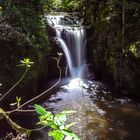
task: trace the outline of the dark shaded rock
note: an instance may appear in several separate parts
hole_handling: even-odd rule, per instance
[[[32,97],[36,95],[37,81],[38,83],[40,73],[44,70],[43,74],[44,73],[46,74],[47,65],[46,65],[48,60],[46,59],[44,66],[45,67],[41,72],[39,67],[43,68],[42,67],[40,63],[41,62],[43,57],[44,57],[44,53],[38,48],[33,46],[33,45],[27,37],[17,29],[15,29],[11,26],[7,24],[3,25],[0,25],[0,83],[2,83],[1,90],[0,94],[3,94],[11,88],[20,78],[23,74],[26,68],[18,67],[17,66],[23,58],[30,58],[30,60],[34,62],[34,64],[30,69],[21,83],[11,92],[12,96],[12,97],[9,98],[7,102],[7,106],[9,106],[8,104],[15,101],[15,97],[18,96],[22,97],[22,101],[23,101]]]
[[[125,45],[122,51],[122,44],[120,36],[121,34],[121,27],[113,25],[113,24],[106,25],[106,27],[101,31],[97,31],[96,26],[94,32],[92,36],[87,40],[87,44],[88,62],[92,64],[93,64],[92,70],[93,70],[98,81],[99,80],[105,81],[105,83],[111,83],[112,87],[116,90],[117,90],[117,94],[122,94],[129,95],[135,97],[140,97],[140,71],[139,73],[140,65],[140,58],[139,43],[138,39],[139,33],[137,32],[136,34],[137,28],[135,31],[135,24],[137,23],[133,23],[133,26],[131,25],[134,31],[129,30],[129,33],[125,35]],[[133,33],[133,37],[131,37],[132,35]]]

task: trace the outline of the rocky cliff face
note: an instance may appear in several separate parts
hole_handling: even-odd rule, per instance
[[[114,87],[118,89],[123,93],[129,95],[135,96],[139,96],[140,98],[139,90],[140,92],[140,70],[139,72],[140,66],[140,41],[139,43],[140,38],[138,38],[140,35],[137,28],[136,28],[138,24],[138,21],[133,23],[133,24],[130,23],[126,25],[125,30],[127,32],[125,35],[125,42],[124,47],[122,47],[121,28],[121,26],[116,26],[118,25],[116,21],[110,21],[110,23],[105,25],[103,29],[104,30],[97,30],[96,26],[87,42],[88,48],[89,62],[93,64],[93,69],[98,79],[108,82],[110,80],[111,83],[113,83]]]

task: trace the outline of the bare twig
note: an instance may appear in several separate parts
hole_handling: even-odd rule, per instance
[[[57,67],[59,70],[59,74],[60,72],[59,77],[59,78],[57,82],[52,86],[48,89],[46,90],[42,93],[37,96],[22,104],[20,107],[10,111],[5,112],[8,114],[15,112],[17,112],[23,107],[37,99],[41,97],[51,90],[58,85],[61,79],[61,75],[62,75],[61,69],[59,65],[60,60],[61,56],[61,55],[56,59],[57,61]]]
[[[0,102],[8,95],[9,95],[10,92],[22,81],[26,74],[28,70],[28,68],[26,68],[22,76],[10,89],[0,98]]]
[[[19,133],[23,132],[24,133],[28,131],[28,130],[20,126],[14,122],[12,120],[1,107],[0,109],[0,115],[1,115],[6,118],[6,119],[8,123],[12,128],[13,129],[18,133],[21,132]]]
[[[13,129],[18,133],[27,133],[28,131],[28,133],[32,131],[38,131],[46,127],[47,126],[45,126],[38,128],[34,129],[30,129],[24,128],[19,125],[13,121],[12,120],[1,107],[0,110],[0,115],[3,117],[5,117],[8,123],[12,128]]]
[[[55,84],[45,91],[39,95],[26,102],[19,107],[19,108],[9,111],[5,112],[7,111],[4,111],[1,107],[0,110],[0,116],[1,118],[5,117],[10,126],[15,130],[16,130],[17,133],[24,133],[34,131],[38,131],[46,127],[47,126],[39,127],[41,128],[31,129],[27,129],[20,126],[12,120],[9,116],[10,113],[16,112],[20,111],[18,112],[22,111],[23,112],[33,112],[36,110],[20,110],[20,109],[30,103],[38,98],[39,98],[52,89],[56,86],[57,86],[61,79],[61,69],[59,65],[60,60],[61,56],[61,55],[57,54],[59,55],[58,59],[56,59],[57,61],[57,68],[59,69],[59,73],[60,73],[58,81],[55,83],[57,84]],[[18,85],[21,80],[22,80],[25,75],[27,71],[27,68],[25,72],[23,75],[17,83],[6,93],[7,94],[0,99],[2,99],[9,94],[12,89]]]

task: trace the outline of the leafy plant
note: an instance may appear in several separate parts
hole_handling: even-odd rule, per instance
[[[20,106],[21,101],[21,97],[16,97],[17,104],[17,108],[21,107]]]
[[[78,122],[74,122],[66,125],[67,118],[67,114],[77,113],[75,112],[77,111],[66,111],[60,112],[60,113],[55,115],[52,113],[48,111],[39,105],[36,105],[34,106],[37,113],[38,115],[39,113],[39,122],[36,124],[40,124],[44,126],[49,126],[51,129],[48,133],[49,136],[53,138],[53,140],[80,140],[80,139],[75,133],[70,130],[70,127],[76,124]]]
[[[16,104],[17,108],[20,108],[21,102],[21,97],[16,96],[16,102],[8,104],[11,106],[15,106]]]
[[[73,11],[80,11],[81,8],[82,10],[83,6],[83,1],[81,0],[70,0],[72,1],[68,0],[63,0],[61,4],[61,7],[63,10],[71,12],[71,11],[75,12]]]
[[[17,86],[23,79],[28,71],[32,64],[34,64],[34,62],[31,62],[29,58],[25,58],[22,60],[20,60],[20,64],[16,66],[20,66],[25,67],[25,70],[23,74],[19,80],[5,93],[0,99],[0,101],[4,99],[2,98],[4,98]]]
[[[25,68],[30,68],[33,63],[34,65],[34,62],[31,62],[29,58],[25,58],[22,60],[20,60],[20,65],[17,66],[27,67]]]

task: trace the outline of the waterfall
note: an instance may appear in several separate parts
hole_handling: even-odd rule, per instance
[[[82,78],[83,76],[84,67],[86,63],[85,54],[86,37],[86,33],[84,28],[80,25],[76,24],[71,20],[62,16],[56,16],[48,15],[47,18],[48,23],[55,29],[56,35],[57,38],[63,50],[67,60],[68,66],[70,73],[70,74],[72,78],[76,78],[77,77]]]

